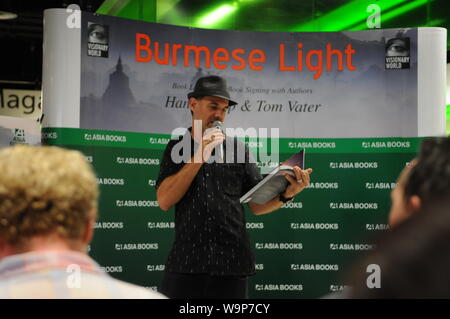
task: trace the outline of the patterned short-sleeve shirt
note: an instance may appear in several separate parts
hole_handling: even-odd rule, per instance
[[[175,240],[166,263],[166,268],[168,272],[219,275],[250,275],[255,273],[255,258],[251,248],[249,236],[246,229],[246,222],[243,205],[239,201],[240,197],[258,183],[262,178],[257,167],[246,146],[235,138],[227,138],[223,144],[225,163],[204,163],[198,172],[185,195],[175,206]],[[168,143],[161,162],[160,172],[156,185],[156,189],[168,177],[176,173],[185,165],[185,161],[191,157],[198,146],[193,140],[188,131],[189,142],[184,145],[191,145],[180,152],[178,150],[183,138],[172,140]],[[181,154],[184,160],[178,163],[175,155]]]

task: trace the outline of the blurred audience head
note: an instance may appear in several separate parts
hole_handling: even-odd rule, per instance
[[[425,207],[437,201],[450,196],[450,137],[439,137],[437,138],[430,138],[423,141],[417,158],[410,163],[401,173],[398,180],[398,186],[391,192],[392,203],[391,210],[389,214],[389,226],[395,227],[416,212]]]
[[[349,298],[369,298],[373,299],[386,298],[390,299],[401,298],[450,298],[450,196],[431,203],[387,233],[377,243],[377,248],[348,272],[351,289],[349,294]]]
[[[450,298],[450,230],[450,137],[429,138],[422,142],[418,156],[401,173],[398,180],[398,185],[391,193],[392,203],[389,219],[391,230],[383,235],[376,245],[376,249],[365,256],[348,273],[349,282],[351,287],[349,296],[355,298]]]
[[[86,252],[87,245],[92,237],[93,227],[96,217],[98,194],[98,186],[91,166],[80,152],[47,146],[36,147],[21,145],[0,149],[0,258],[14,254],[43,249],[49,247]]]

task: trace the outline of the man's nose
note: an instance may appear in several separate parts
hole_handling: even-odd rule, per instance
[[[216,110],[214,114],[214,117],[216,121],[220,121],[223,122],[225,115],[222,111],[218,110]]]

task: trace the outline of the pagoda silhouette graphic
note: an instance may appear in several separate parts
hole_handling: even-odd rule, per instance
[[[115,70],[110,76],[109,83],[102,97],[103,105],[107,107],[114,107],[119,108],[132,107],[135,103],[135,99],[129,85],[129,77],[124,73],[120,55]]]

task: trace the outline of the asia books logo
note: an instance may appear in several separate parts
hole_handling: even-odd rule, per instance
[[[99,23],[88,22],[88,56],[98,57],[102,57],[107,58],[109,50],[109,28],[107,25],[97,24]]]
[[[25,144],[26,140],[25,139],[25,130],[23,129],[16,128],[14,131],[14,135],[10,143],[10,145],[19,144]]]
[[[410,69],[410,38],[392,38],[390,39],[386,39],[385,52],[385,69]]]

